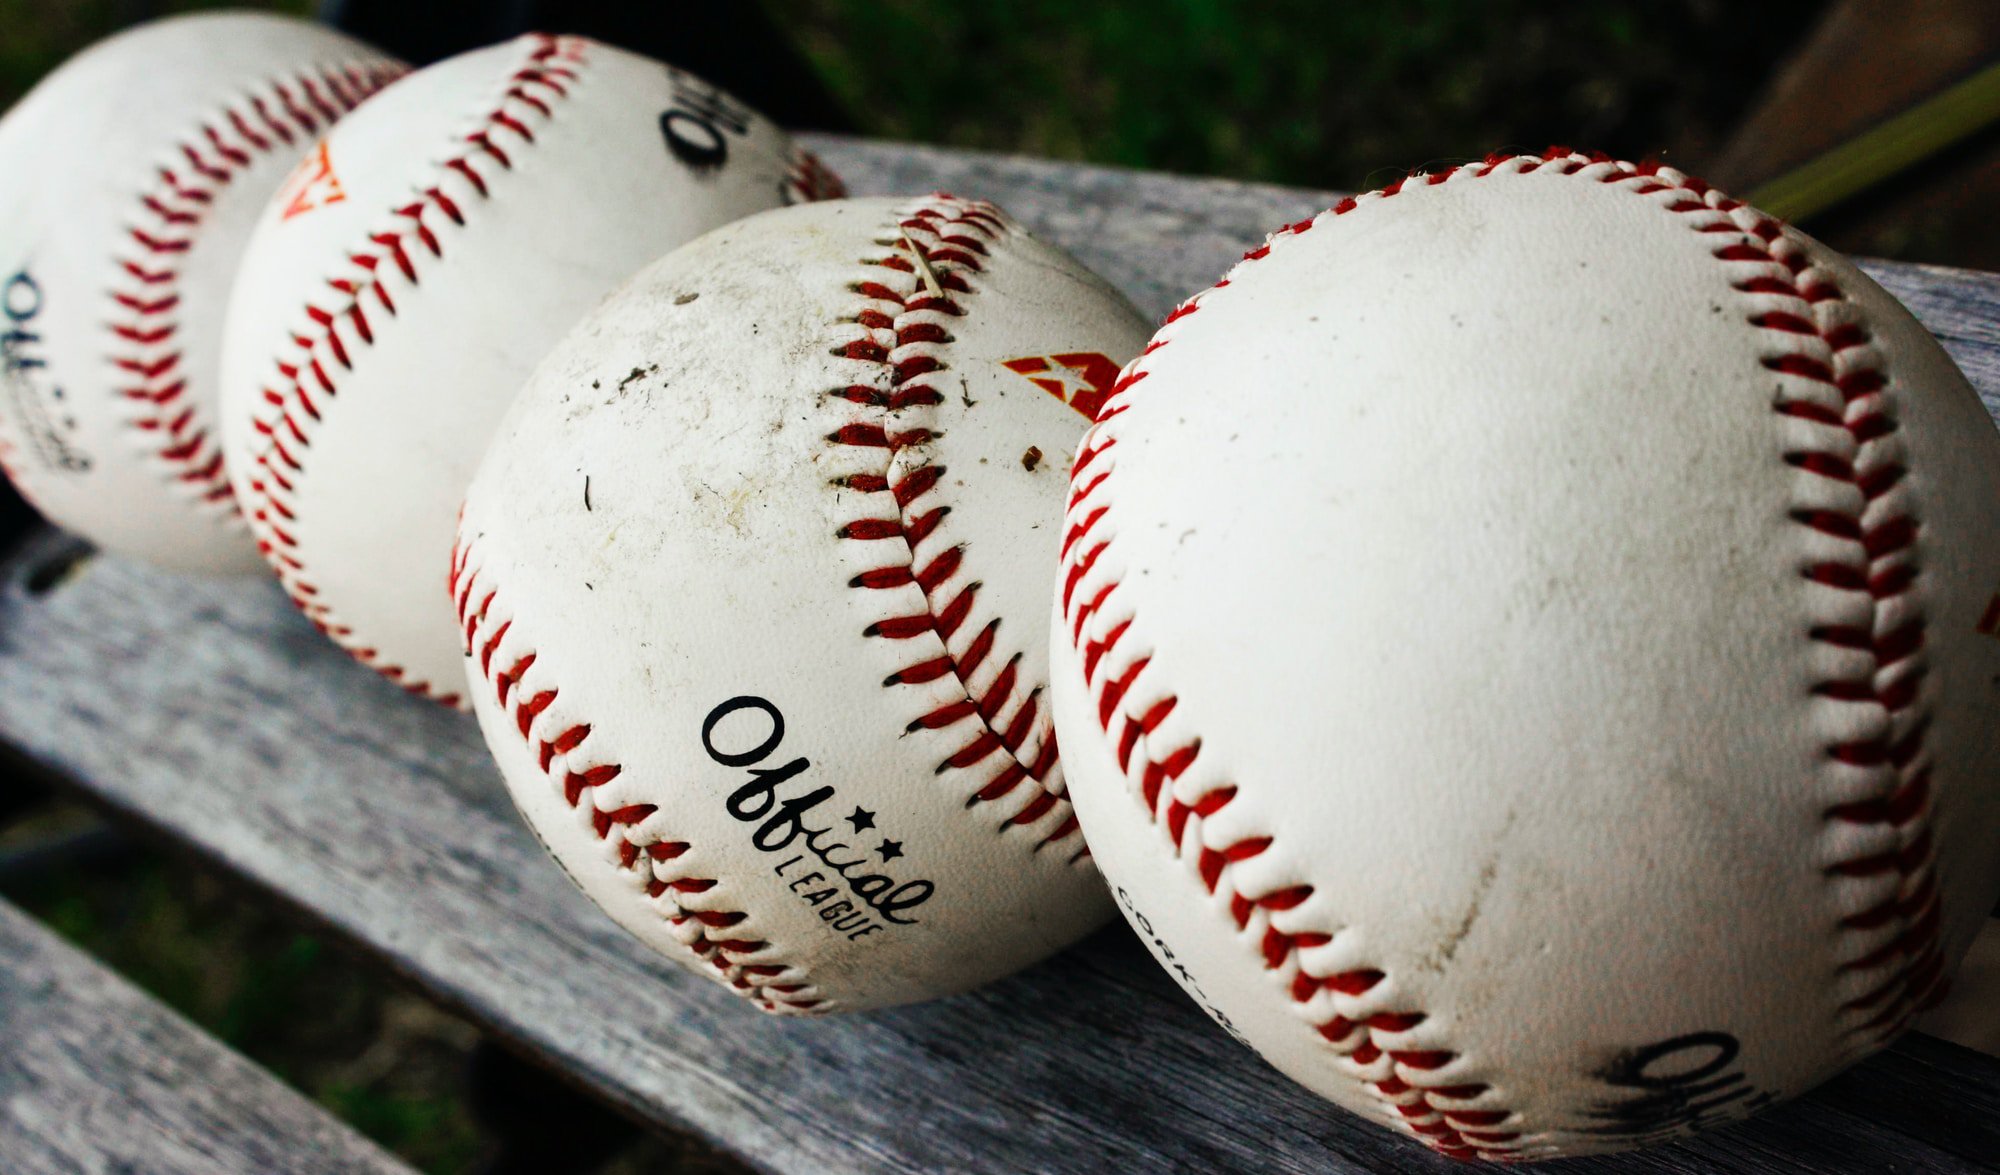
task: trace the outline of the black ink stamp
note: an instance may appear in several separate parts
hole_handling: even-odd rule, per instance
[[[697,172],[718,170],[727,163],[731,139],[748,135],[751,113],[720,90],[683,71],[670,69],[669,74],[674,104],[660,116],[660,126],[667,145],[674,157]]]
[[[0,284],[0,392],[5,392],[5,413],[16,421],[30,448],[45,468],[73,473],[88,473],[94,461],[72,443],[78,422],[64,412],[65,391],[52,380],[38,319],[45,309],[45,292],[33,275],[23,269]]]
[[[857,833],[877,829],[878,814],[855,804],[847,817],[833,785],[811,786],[811,761],[801,756],[770,765],[783,741],[786,726],[781,711],[767,699],[743,694],[713,707],[701,726],[704,751],[720,766],[748,769],[748,777],[730,792],[724,804],[732,819],[754,827],[749,843],[760,852],[781,857],[773,872],[832,929],[853,941],[892,927],[918,924],[917,911],[933,897],[936,886],[930,879],[900,877],[887,871],[889,862],[904,856],[902,842],[883,837],[878,844],[847,843],[838,826],[846,822]],[[733,718],[726,736],[717,729]]]
[[[1227,1015],[1208,998],[1190,970],[1177,956],[1123,887],[1115,887],[1115,899],[1126,915],[1128,922],[1138,933],[1155,957],[1183,989],[1189,993],[1209,1016],[1232,1037],[1248,1046],[1248,1040]]]
[[[1584,1133],[1638,1142],[1661,1140],[1746,1116],[1777,1100],[1775,1094],[1755,1088],[1735,1065],[1742,1046],[1734,1035],[1712,1030],[1686,1034],[1621,1053],[1595,1075],[1617,1092],[1587,1112],[1593,1124],[1582,1129]]]

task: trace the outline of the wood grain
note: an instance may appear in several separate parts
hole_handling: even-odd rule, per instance
[[[652,1125],[693,1130],[763,1170],[794,1172],[1039,1171],[1437,1172],[1462,1169],[1333,1109],[1274,1073],[1219,1032],[1178,992],[1123,929],[1107,931],[1063,957],[976,993],[919,1007],[812,1023],[761,1018],[712,984],[645,953],[571,888],[513,814],[470,720],[411,700],[319,639],[269,583],[184,581],[106,557],[59,569],[82,549],[46,535],[0,569],[0,734],[110,808],[189,844],[306,909],[443,999]],[[811,141],[860,193],[950,191],[994,199],[1110,277],[1156,318],[1274,228],[1330,201],[1324,194],[817,137]],[[1915,1037],[1806,1098],[1746,1125],[1657,1152],[1565,1164],[1568,1172],[1977,1171],[2000,1154],[2000,1060]],[[1871,269],[1921,310],[1990,394],[2000,386],[2000,282],[1979,276],[1880,265]]]
[[[147,1175],[264,1175],[278,1170],[299,1175],[413,1175],[405,1165],[11,906],[0,904],[0,1114],[0,1166],[12,1175],[143,1172]]]

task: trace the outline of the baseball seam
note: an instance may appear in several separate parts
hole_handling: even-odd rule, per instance
[[[353,351],[373,344],[377,312],[393,319],[398,310],[387,281],[393,275],[413,289],[421,285],[419,262],[443,260],[442,226],[425,223],[427,214],[463,229],[468,219],[463,206],[443,189],[448,178],[463,182],[474,199],[491,199],[492,168],[510,172],[515,165],[510,152],[534,146],[537,125],[546,125],[587,62],[582,40],[531,34],[526,61],[508,78],[501,100],[461,138],[466,148],[437,165],[434,182],[417,190],[410,201],[391,210],[391,220],[349,252],[350,270],[326,280],[331,308],[313,300],[304,306],[305,323],[291,332],[291,350],[273,357],[275,376],[260,389],[263,406],[252,425],[263,446],[247,475],[244,508],[259,546],[293,602],[319,630],[355,657],[412,693],[463,708],[462,695],[411,677],[402,667],[386,660],[320,599],[298,533],[297,490],[314,429],[337,396],[339,375],[354,368]]]
[[[842,179],[813,153],[794,144],[792,158],[784,187],[797,202],[806,203],[845,198],[848,192]]]
[[[1847,615],[1808,625],[1806,639],[1857,653],[1867,660],[1853,674],[1814,685],[1815,699],[1882,708],[1876,736],[1855,740],[1851,721],[1827,723],[1828,791],[1841,797],[1824,812],[1829,830],[1862,825],[1877,832],[1874,851],[1839,856],[1825,869],[1829,879],[1874,887],[1863,912],[1838,919],[1844,948],[1835,981],[1862,989],[1843,1008],[1855,1033],[1892,1034],[1937,990],[1941,969],[1924,735],[1929,715],[1921,700],[1923,616],[1914,597],[1916,526],[1896,448],[1887,377],[1852,304],[1777,222],[1683,174],[1651,164],[1634,166],[1556,148],[1539,158],[1497,155],[1475,165],[1407,179],[1282,230],[1243,259],[1248,266],[1321,221],[1416,186],[1543,170],[1619,186],[1688,219],[1696,231],[1730,236],[1712,255],[1735,272],[1732,285],[1753,301],[1746,318],[1775,345],[1759,362],[1783,381],[1775,411],[1809,433],[1781,454],[1803,476],[1853,486],[1860,509],[1827,509],[1824,494],[1803,493],[1791,519],[1841,546],[1841,555],[1800,569],[1814,584],[1870,597],[1871,620],[1861,627]],[[1178,701],[1158,682],[1142,681],[1152,653],[1133,633],[1137,610],[1122,589],[1111,514],[1118,418],[1147,374],[1146,356],[1171,343],[1174,327],[1240,272],[1241,266],[1175,310],[1146,351],[1122,376],[1078,452],[1065,524],[1060,602],[1064,623],[1118,764],[1178,856],[1189,857],[1206,891],[1226,893],[1239,934],[1255,936],[1264,966],[1287,980],[1291,998],[1363,1086],[1382,1100],[1405,1128],[1439,1152],[1463,1158],[1522,1159],[1529,1148],[1521,1115],[1506,1107],[1446,1043],[1423,1030],[1428,1014],[1396,1003],[1395,986],[1380,968],[1350,966],[1323,976],[1310,973],[1304,952],[1332,943],[1337,934],[1307,929],[1291,914],[1313,896],[1309,884],[1251,896],[1234,888],[1232,866],[1270,851],[1274,837],[1254,834],[1214,848],[1201,841],[1204,823],[1236,798],[1237,784],[1224,782],[1192,796],[1179,784],[1202,750],[1199,736],[1158,751],[1151,744]]]
[[[809,980],[803,968],[783,961],[768,941],[739,937],[746,912],[705,903],[702,897],[720,883],[714,878],[695,876],[678,864],[689,852],[692,844],[672,835],[658,804],[612,802],[608,809],[597,804],[624,772],[621,762],[596,756],[591,740],[594,724],[563,701],[561,688],[476,554],[475,544],[461,526],[452,554],[449,585],[466,651],[481,678],[492,687],[502,720],[517,733],[540,771],[572,810],[587,811],[594,836],[616,857],[616,867],[666,922],[672,935],[721,982],[768,1012],[795,1014],[822,1013],[835,1007]]]
[[[411,291],[421,286],[422,265],[444,260],[443,232],[467,227],[470,202],[490,200],[498,173],[515,169],[513,155],[535,145],[537,128],[547,126],[589,62],[586,39],[531,34],[527,59],[507,80],[500,100],[462,137],[465,148],[436,166],[431,184],[417,189],[409,202],[392,209],[388,220],[348,253],[349,270],[326,280],[332,308],[313,301],[304,306],[304,322],[290,333],[289,350],[274,358],[276,380],[260,389],[264,407],[252,425],[266,445],[246,479],[250,492],[244,510],[258,543],[294,603],[318,629],[355,657],[412,693],[463,709],[465,699],[457,692],[412,677],[341,620],[313,582],[297,529],[297,489],[314,428],[337,396],[340,373],[353,370],[355,352],[373,344],[380,314],[394,319],[398,309],[387,283],[398,279]],[[784,187],[802,200],[842,195],[840,180],[809,153],[796,149]],[[447,185],[463,187],[457,198],[445,190]]]
[[[908,296],[868,274],[850,287],[862,300],[849,319],[862,333],[834,349],[841,358],[879,365],[881,379],[834,388],[827,396],[878,411],[882,422],[848,422],[827,436],[831,444],[882,452],[881,471],[842,476],[834,484],[857,495],[862,512],[835,531],[842,541],[862,544],[878,564],[848,581],[857,590],[883,592],[890,608],[916,588],[920,608],[883,616],[863,629],[866,638],[908,643],[910,661],[883,679],[884,688],[923,687],[950,677],[961,691],[909,723],[909,731],[964,728],[965,743],[935,766],[938,775],[998,765],[966,807],[1005,801],[1019,805],[998,827],[1041,833],[1035,851],[1076,838],[1071,864],[1087,858],[1069,802],[1061,793],[1056,740],[1039,681],[1023,690],[1020,650],[1001,663],[996,648],[1004,617],[996,616],[980,627],[967,625],[983,583],[960,581],[968,543],[935,537],[951,508],[945,488],[946,465],[929,461],[925,448],[942,435],[927,426],[946,397],[934,384],[950,367],[953,319],[964,318],[991,249],[1012,229],[995,207],[939,193],[911,206],[895,223],[894,235],[877,242],[891,251],[861,264],[903,274],[916,285]]]
[[[402,65],[384,61],[355,61],[274,81],[203,118],[170,152],[138,195],[114,262],[118,281],[109,292],[107,360],[122,382],[115,392],[135,410],[128,424],[138,432],[142,450],[158,460],[168,476],[234,526],[242,526],[208,406],[190,391],[180,336],[181,268],[218,196],[246,170],[275,153],[297,154],[304,140],[322,132],[382,86],[407,72]]]

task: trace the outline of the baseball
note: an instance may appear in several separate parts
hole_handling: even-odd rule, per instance
[[[261,569],[225,475],[216,412],[220,339],[229,283],[259,211],[307,146],[350,109],[402,71],[397,62],[352,39],[303,21],[254,14],[211,14],[159,20],[98,43],[46,78],[0,122],[0,400],[0,467],[43,516],[109,550],[186,572],[239,573]]]
[[[1997,691],[2000,686],[2000,440],[1970,386],[1930,335],[1879,286],[1826,247],[1677,171],[1554,151],[1417,176],[1286,229],[1174,315],[1123,377],[1079,449],[1072,471],[1053,634],[1052,702],[1078,816],[1128,921],[1214,1019],[1292,1077],[1339,1104],[1461,1158],[1523,1159],[1625,1149],[1728,1120],[1802,1091],[1884,1044],[1937,996],[2000,889]]]
[[[837,182],[771,124],[702,80],[652,60],[584,39],[533,35],[448,60],[410,76],[321,141],[264,210],[245,257],[227,322],[222,391],[223,433],[231,476],[261,549],[304,614],[353,655],[413,692],[462,706],[456,626],[442,588],[457,508],[486,440],[536,361],[622,278],[673,247],[741,215],[837,191]]]
[[[1121,362],[1139,353],[1147,328],[1126,300],[1065,254],[1032,238],[989,204],[943,196],[830,202],[770,212],[715,231],[645,270],[575,330],[536,372],[499,432],[468,494],[452,576],[473,706],[518,807],[577,884],[616,920],[657,951],[724,982],[767,1012],[820,1013],[907,1002],[964,990],[1042,958],[1101,923],[1110,907],[1067,802],[1046,705],[1046,571],[1054,562],[1068,457]]]

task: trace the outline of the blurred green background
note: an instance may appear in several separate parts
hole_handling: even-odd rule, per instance
[[[1556,142],[1666,160],[1728,182],[1761,182],[1956,76],[2000,44],[1993,0],[1916,0],[1925,11],[1974,15],[1913,40],[1880,31],[1895,6],[1815,0],[1630,0],[1582,5],[1522,0],[1412,0],[1394,5],[1283,0],[1251,6],[1212,0],[1014,0],[1013,4],[944,5],[916,0],[766,0],[761,11],[789,38],[839,106],[833,117],[867,135],[1333,189],[1373,187],[1413,167]],[[107,839],[84,810],[58,803],[0,834],[0,854],[73,839],[81,850],[56,866],[0,872],[1,892],[428,1172],[474,1172],[493,1154],[492,1140],[467,1106],[467,1058],[480,1047],[477,1029],[400,988],[369,962],[349,956],[262,899],[148,843]],[[2000,268],[2000,248],[1987,210],[2000,190],[2000,160],[1988,136],[1809,225],[1843,248],[1915,259]],[[0,106],[9,105],[72,51],[148,15],[214,5],[103,0],[0,0]],[[735,1170],[695,1144],[636,1141],[611,1169],[623,1172]],[[1859,69],[1839,55],[1856,46],[1886,46]],[[310,2],[269,5],[305,15]]]
[[[1583,5],[1549,0],[1409,0],[1337,4],[1276,0],[1250,5],[1220,0],[1015,0],[1010,4],[941,4],[919,0],[765,0],[722,7],[612,0],[326,0],[325,6],[376,20],[422,11],[442,12],[462,27],[501,28],[516,13],[559,27],[569,20],[706,35],[754,22],[755,35],[730,44],[689,46],[688,58],[737,66],[719,74],[746,90],[769,80],[756,61],[756,36],[779,37],[816,72],[815,93],[831,92],[830,119],[867,135],[1330,189],[1365,190],[1412,169],[1560,142],[1629,158],[1658,157],[1744,195],[2000,56],[2000,5],[1990,0],[1614,0]],[[1847,252],[2000,269],[2000,232],[1986,211],[2000,195],[2000,138],[1989,132],[1805,224]],[[195,0],[0,0],[0,105],[9,102],[78,46],[151,13],[215,6]],[[306,14],[312,0],[283,0],[265,6]],[[435,28],[412,41],[431,46],[451,41]]]
[[[1505,145],[1538,149],[1565,140],[1628,156],[1703,147],[1718,138],[1824,1],[1781,0],[1749,5],[1682,1],[1567,4],[1513,0],[1424,0],[1379,4],[1282,0],[1249,6],[1221,0],[1016,1],[1010,4],[942,5],[914,0],[771,0],[868,134],[1324,188],[1357,189],[1429,161],[1475,157]]]

